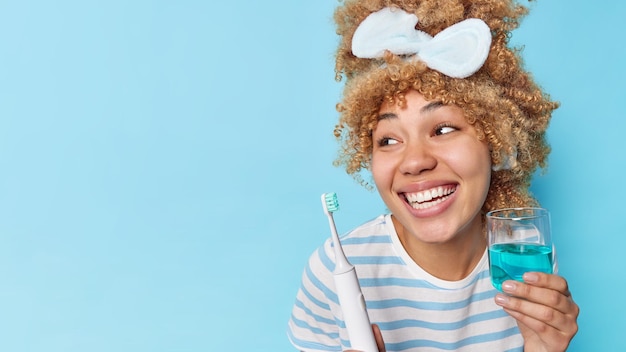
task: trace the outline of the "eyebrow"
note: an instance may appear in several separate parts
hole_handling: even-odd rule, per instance
[[[394,113],[383,113],[378,116],[378,121],[390,119],[397,118],[397,115]]]
[[[446,105],[440,101],[432,101],[434,102],[430,102],[426,105],[424,106],[419,110],[423,113],[430,112]]]
[[[420,109],[420,112],[425,113],[431,112],[441,107],[445,106],[445,104],[439,101],[432,101],[434,102],[430,102],[424,106]],[[383,113],[378,116],[378,121],[395,118],[398,116],[394,113]]]

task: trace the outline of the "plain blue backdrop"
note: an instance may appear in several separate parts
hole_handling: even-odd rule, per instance
[[[318,197],[322,192],[337,191],[342,207],[336,218],[341,233],[385,211],[375,192],[367,191],[331,164],[337,150],[332,134],[341,84],[334,81],[333,51],[337,41],[331,18],[337,2],[292,0],[217,2],[184,0],[30,1],[0,1],[0,351],[90,352],[115,351],[291,351],[285,331],[303,267],[310,253],[329,235]],[[548,171],[534,180],[533,191],[552,214],[554,238],[559,250],[561,273],[567,277],[581,311],[579,332],[569,351],[623,351],[626,323],[623,214],[626,195],[622,181],[626,147],[623,85],[625,80],[622,16],[626,11],[626,2],[548,1],[531,2],[531,13],[511,40],[524,47],[525,62],[538,81],[562,106],[555,114],[548,134],[553,150]]]

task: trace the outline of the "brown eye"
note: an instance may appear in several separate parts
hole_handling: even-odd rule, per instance
[[[383,146],[393,145],[398,143],[398,141],[392,138],[384,137],[380,139],[379,139],[378,143],[377,143],[379,147],[385,147]]]
[[[458,129],[450,125],[445,124],[443,125],[437,126],[437,127],[434,132],[434,134],[438,136],[441,135],[447,134],[451,132],[453,132],[457,130]]]

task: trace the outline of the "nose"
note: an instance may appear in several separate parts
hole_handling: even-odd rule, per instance
[[[418,175],[426,171],[434,169],[437,164],[437,158],[428,145],[423,143],[414,143],[407,146],[403,152],[402,159],[398,170],[403,174],[408,175]]]

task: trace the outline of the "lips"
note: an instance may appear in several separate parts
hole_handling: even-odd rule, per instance
[[[441,186],[426,190],[418,192],[404,193],[404,196],[407,202],[415,209],[426,209],[434,206],[444,201],[450,197],[456,190],[458,186]]]

